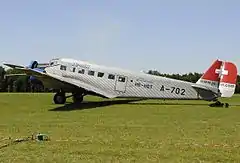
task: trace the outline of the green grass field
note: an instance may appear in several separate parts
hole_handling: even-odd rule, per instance
[[[68,104],[64,107],[61,105],[56,105],[52,103],[53,94],[12,94],[4,93],[0,95],[0,146],[11,141],[2,139],[10,137],[14,138],[23,138],[39,132],[48,134],[52,140],[44,142],[31,141],[14,144],[7,147],[0,149],[0,162],[72,162],[161,162],[235,162],[240,162],[240,96],[235,96],[230,99],[223,99],[233,105],[228,108],[210,108],[207,101],[164,101],[160,100],[128,101],[119,99],[115,100],[108,100],[95,97],[87,97],[83,100],[88,101],[80,106]]]

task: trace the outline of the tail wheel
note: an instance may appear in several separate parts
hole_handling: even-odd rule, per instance
[[[223,107],[224,105],[224,103],[219,102],[221,101],[216,101],[216,102],[209,105],[211,107]],[[228,106],[229,108],[229,104],[225,104],[226,109]]]
[[[54,100],[55,104],[64,104],[66,102],[66,98],[64,93],[56,93],[54,97]]]
[[[228,108],[229,107],[229,103],[225,103],[225,107]]]

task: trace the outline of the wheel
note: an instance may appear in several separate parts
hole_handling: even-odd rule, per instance
[[[83,100],[83,96],[81,95],[74,95],[73,98],[72,98],[74,103],[81,103]]]
[[[66,98],[64,93],[56,93],[54,97],[54,100],[55,104],[64,104],[66,102]]]
[[[218,100],[215,104],[217,105],[215,106],[221,106],[223,104],[219,101]]]
[[[225,105],[219,101],[216,101],[216,102],[209,105],[211,107],[223,107]]]
[[[227,103],[225,103],[225,108],[228,108],[229,106],[229,104]]]

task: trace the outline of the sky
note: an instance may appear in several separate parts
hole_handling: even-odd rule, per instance
[[[4,63],[11,63],[23,65],[27,65],[33,60],[40,62],[48,62],[50,59],[62,57],[88,61],[103,65],[117,67],[137,71],[157,70],[163,73],[175,73],[204,72],[212,63],[216,59],[232,61],[240,68],[240,1],[236,0],[164,0],[57,0],[7,0],[9,1],[0,0],[0,64]]]

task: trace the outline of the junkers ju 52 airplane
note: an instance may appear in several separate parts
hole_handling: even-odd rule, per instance
[[[138,73],[116,68],[103,66],[83,61],[66,58],[51,59],[49,64],[41,68],[38,67],[38,61],[32,61],[30,65],[26,67],[10,64],[3,64],[12,68],[17,69],[27,75],[35,77],[43,82],[44,86],[47,88],[51,88],[58,90],[52,100],[57,104],[64,104],[67,98],[72,96],[74,102],[82,102],[85,95],[94,95],[107,98],[134,98],[157,99],[198,100],[214,101],[214,103],[209,106],[224,106],[223,103],[219,102],[218,98],[223,97],[231,97],[234,93],[236,85],[237,75],[237,68],[234,63],[220,60],[215,60],[213,63],[196,83],[187,82],[143,73]],[[66,97],[66,93],[72,93],[71,96]],[[228,107],[229,104],[225,103]]]

